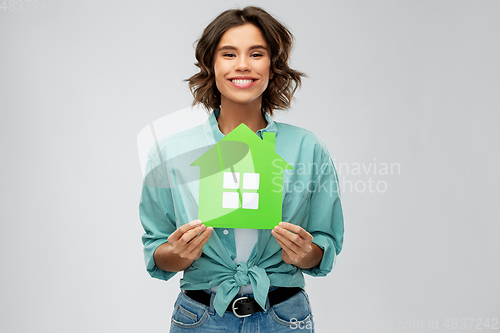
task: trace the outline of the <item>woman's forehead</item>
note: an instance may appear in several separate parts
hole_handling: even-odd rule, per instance
[[[225,47],[230,46],[238,48],[249,48],[258,45],[263,46],[266,50],[268,46],[266,42],[260,29],[253,24],[247,23],[247,24],[230,28],[223,34],[218,44],[218,49]]]

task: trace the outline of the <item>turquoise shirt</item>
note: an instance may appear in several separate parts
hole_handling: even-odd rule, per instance
[[[274,121],[268,114],[264,113],[268,125],[255,133],[262,138],[262,132],[275,132],[275,151],[295,169],[284,170],[283,183],[282,220],[301,226],[314,236],[313,242],[325,251],[319,265],[309,269],[301,269],[282,260],[280,247],[270,230],[258,230],[258,240],[246,263],[235,263],[236,249],[233,229],[215,228],[210,238],[203,248],[201,257],[185,270],[180,283],[181,290],[201,290],[219,286],[214,301],[214,308],[221,317],[231,300],[236,296],[241,286],[251,284],[256,300],[264,310],[269,286],[292,287],[305,287],[304,273],[314,276],[324,276],[330,272],[342,248],[344,229],[343,217],[337,173],[326,146],[316,134],[299,127]],[[147,270],[152,277],[167,280],[177,273],[162,270],[155,265],[153,254],[157,247],[166,242],[169,235],[182,225],[197,219],[199,187],[199,167],[189,166],[195,160],[224,137],[218,126],[217,118],[220,111],[216,108],[204,124],[160,140],[150,151],[139,209],[141,222],[145,231],[142,239]]]

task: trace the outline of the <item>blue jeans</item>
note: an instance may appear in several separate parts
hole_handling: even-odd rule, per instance
[[[267,304],[267,312],[261,311],[244,318],[238,318],[231,312],[226,311],[222,318],[215,311],[213,306],[214,293],[211,297],[210,307],[192,300],[181,291],[174,305],[174,310],[172,315],[170,332],[232,332],[230,333],[243,332],[254,333],[283,332],[292,333],[298,330],[301,332],[314,332],[314,327],[310,304],[308,297],[305,291],[301,291],[288,299],[269,308],[269,301]],[[250,297],[253,295],[244,295]]]

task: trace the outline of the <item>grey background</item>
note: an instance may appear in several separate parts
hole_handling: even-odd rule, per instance
[[[275,119],[308,128],[324,139],[337,166],[345,165],[340,173],[345,221],[344,248],[332,272],[327,277],[306,279],[318,332],[356,332],[429,331],[429,321],[439,324],[433,331],[446,331],[445,322],[463,318],[475,319],[471,330],[499,316],[499,274],[498,149],[500,138],[498,127],[500,76],[500,48],[498,40],[500,1],[257,1],[253,2],[215,1],[168,2],[164,1],[55,1],[51,11],[25,6],[0,9],[1,212],[0,237],[0,332],[110,332],[167,331],[178,287],[178,277],[166,282],[149,278],[143,260],[138,208],[142,178],[136,146],[137,133],[145,126],[164,115],[189,106],[192,99],[184,79],[195,73],[193,44],[207,24],[222,10],[250,4],[261,5],[289,27],[297,39],[291,66],[308,74],[290,112],[279,114]],[[400,171],[386,175],[373,171],[383,163],[397,163]],[[385,184],[385,191],[360,191],[371,182]],[[355,174],[357,164],[372,168]],[[349,190],[349,181],[359,187]]]

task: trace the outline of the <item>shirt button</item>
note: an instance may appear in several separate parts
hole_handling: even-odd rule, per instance
[[[226,229],[223,231],[224,235],[228,235],[229,231]]]

